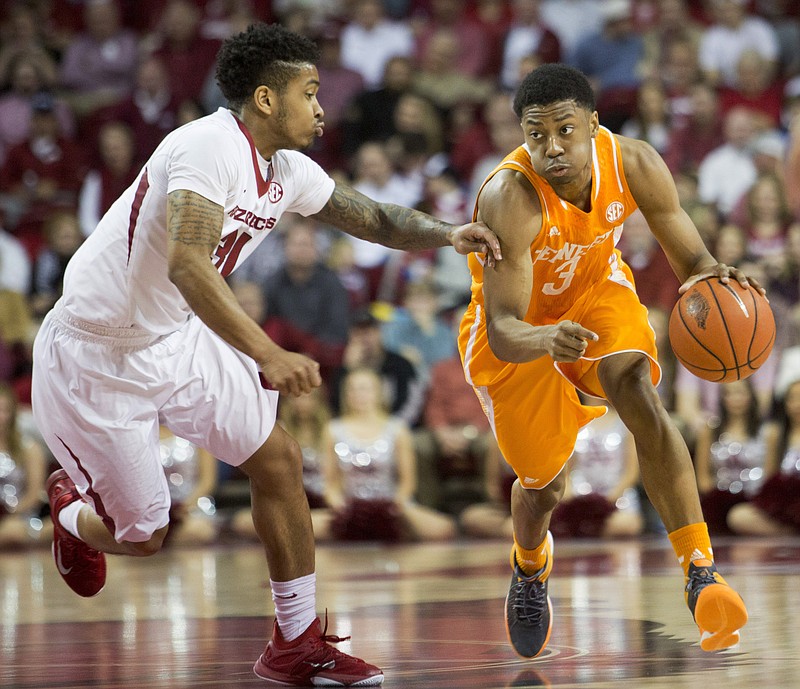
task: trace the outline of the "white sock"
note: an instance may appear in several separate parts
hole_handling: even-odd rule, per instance
[[[80,499],[77,499],[60,510],[58,516],[58,520],[61,526],[71,534],[77,538],[83,540],[78,532],[78,519],[80,512],[85,506],[88,507],[87,503]]]
[[[270,583],[277,622],[283,637],[286,641],[292,641],[301,635],[316,618],[316,575],[314,573],[286,582],[276,582],[270,579]]]

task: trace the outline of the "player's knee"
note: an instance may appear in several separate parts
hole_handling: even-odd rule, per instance
[[[615,407],[619,408],[620,404],[626,402],[639,404],[651,397],[654,390],[651,377],[651,365],[649,360],[644,354],[632,353],[611,362],[618,357],[610,357],[607,361],[609,365],[601,366],[598,373],[603,387],[609,399]]]
[[[259,450],[240,467],[256,488],[267,491],[282,490],[281,486],[293,482],[302,484],[302,453],[299,445],[288,433],[282,432],[277,439],[272,437]]]
[[[148,557],[154,555],[160,551],[162,547],[169,527],[168,526],[156,531],[147,541],[137,542],[127,542],[128,554],[138,557]]]

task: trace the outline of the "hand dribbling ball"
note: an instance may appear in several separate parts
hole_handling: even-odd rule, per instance
[[[683,294],[674,307],[669,322],[669,338],[674,353],[683,366],[696,376],[709,381],[721,383],[745,379],[753,373],[767,360],[775,341],[775,320],[766,298],[752,286],[742,287],[733,277],[725,284],[717,276],[697,282]]]

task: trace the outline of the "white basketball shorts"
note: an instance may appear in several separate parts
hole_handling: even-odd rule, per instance
[[[274,428],[279,393],[262,388],[256,362],[223,341],[196,317],[191,318],[181,329],[153,343],[110,335],[94,325],[88,330],[62,314],[57,307],[45,319],[34,343],[32,404],[35,421],[48,446],[81,493],[103,519],[117,541],[143,542],[168,523],[170,496],[159,454],[159,425],[205,449],[222,461],[236,467],[249,458],[266,440]]]

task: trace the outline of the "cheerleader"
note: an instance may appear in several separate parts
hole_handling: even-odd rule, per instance
[[[728,518],[728,525],[736,533],[748,535],[771,535],[800,533],[800,378],[790,383],[784,395],[777,397],[773,415],[776,429],[775,450],[767,455],[767,470],[769,477],[750,503],[738,505],[731,509]]]
[[[776,436],[773,428],[763,425],[757,398],[750,380],[742,380],[721,385],[718,410],[699,431],[695,448],[694,463],[704,516],[711,532],[726,535],[731,533],[727,523],[728,514],[734,506],[750,500],[763,484],[765,476],[765,463],[769,445],[774,447]]]

